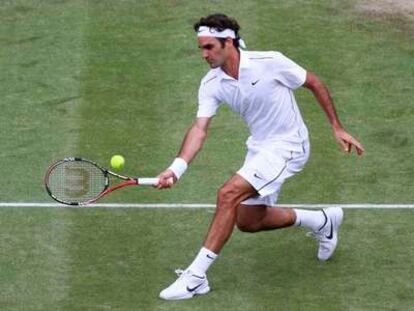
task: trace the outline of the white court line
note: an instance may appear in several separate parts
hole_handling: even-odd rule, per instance
[[[121,203],[100,203],[96,204],[91,204],[87,206],[87,208],[106,208],[110,209],[115,208],[135,208],[139,209],[148,208],[174,209],[181,208],[191,208],[196,209],[211,208],[215,208],[215,204],[209,204],[195,203],[191,204],[183,203],[162,203],[158,204],[148,203],[137,204]],[[348,209],[410,209],[414,208],[414,204],[281,204],[277,207],[305,208],[316,209],[332,207],[340,207]],[[57,203],[15,202],[0,202],[0,208],[53,208],[60,208],[64,207],[69,208],[86,208],[86,207],[70,206]]]

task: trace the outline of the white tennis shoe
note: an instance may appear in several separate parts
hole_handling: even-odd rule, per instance
[[[314,237],[319,241],[318,258],[319,260],[324,261],[328,260],[333,254],[337,246],[338,240],[338,231],[343,219],[343,212],[342,208],[338,207],[333,207],[322,210],[327,220],[325,224],[319,231],[315,232],[309,232],[309,235]]]
[[[174,271],[178,274],[178,279],[172,284],[168,287],[160,292],[159,297],[165,300],[177,300],[190,299],[196,295],[207,294],[210,290],[209,284],[206,275],[198,275],[194,274],[191,270],[182,270],[178,269]]]

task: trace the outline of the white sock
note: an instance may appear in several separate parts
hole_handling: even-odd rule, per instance
[[[294,210],[295,214],[296,212],[296,220],[294,225],[297,226],[303,226],[308,228],[315,232],[320,230],[325,225],[327,221],[327,217],[326,216],[322,210],[314,211],[295,209]]]
[[[218,255],[204,247],[202,247],[194,260],[188,268],[190,270],[196,274],[203,275],[205,274],[210,266],[214,261],[217,257]]]

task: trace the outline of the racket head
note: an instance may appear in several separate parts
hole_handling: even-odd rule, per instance
[[[94,162],[83,158],[75,157],[70,157],[56,162],[49,167],[44,178],[44,184],[47,192],[52,198],[58,202],[69,205],[85,205],[95,201],[109,187],[109,182],[108,171],[107,171],[99,166]]]

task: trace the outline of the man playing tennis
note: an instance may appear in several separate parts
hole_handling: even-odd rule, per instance
[[[349,153],[354,146],[358,155],[363,155],[364,147],[343,129],[337,116],[333,102],[325,85],[312,73],[307,71],[279,52],[255,52],[239,50],[239,45],[243,44],[238,33],[240,27],[236,21],[222,14],[215,14],[202,18],[194,26],[203,58],[207,61],[211,69],[202,80],[199,89],[199,105],[196,119],[186,134],[177,157],[169,168],[160,174],[159,189],[171,187],[169,179],[173,178],[176,183],[203,145],[210,122],[222,103],[228,104],[232,110],[239,114],[248,125],[251,135],[246,142],[248,149],[244,164],[236,174],[226,181],[218,193],[216,210],[202,248],[194,260],[186,270],[178,272],[179,278],[159,294],[162,299],[171,300],[189,299],[195,295],[206,294],[210,289],[206,274],[209,267],[216,259],[222,248],[231,235],[235,224],[241,231],[254,232],[283,228],[291,226],[302,226],[310,229],[319,242],[318,259],[324,261],[329,259],[334,253],[338,240],[338,231],[343,219],[343,212],[341,208],[332,208],[316,211],[293,209],[285,209],[274,207],[282,185],[287,178],[302,170],[309,157],[309,143],[308,132],[296,103],[293,91],[302,86],[311,90],[325,112],[332,127],[335,138],[345,151]]]

